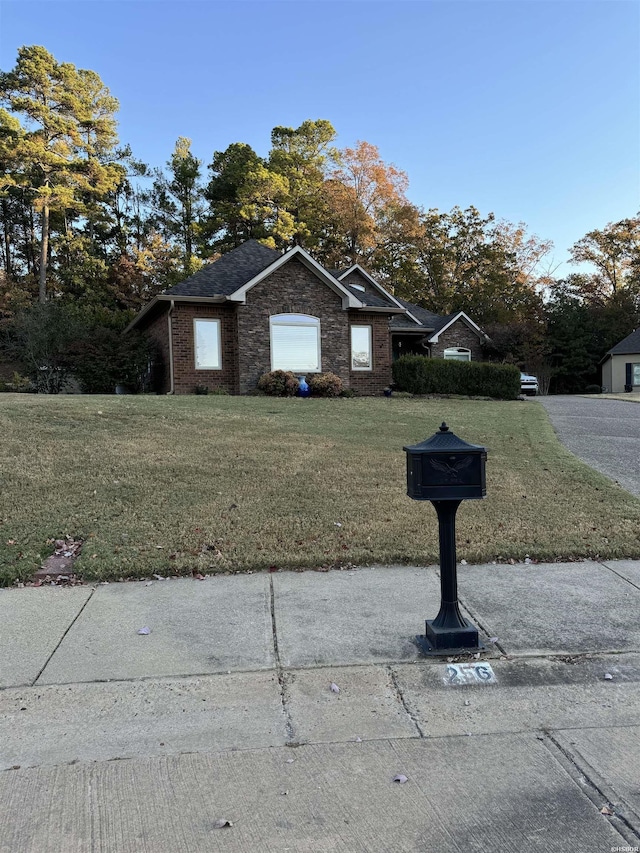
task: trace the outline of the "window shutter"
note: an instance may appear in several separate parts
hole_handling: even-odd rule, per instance
[[[625,390],[630,391],[632,388],[632,363],[625,363]]]

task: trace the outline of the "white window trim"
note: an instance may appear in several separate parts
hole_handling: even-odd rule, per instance
[[[221,334],[221,323],[219,319],[205,318],[193,318],[193,325],[194,358],[195,370],[222,370]],[[197,323],[212,323],[217,324],[218,362],[217,366],[198,364],[197,341]]]
[[[289,372],[305,374],[322,372],[321,355],[321,332],[320,319],[311,315],[306,315],[299,313],[282,313],[275,315],[271,315],[269,319],[270,343],[270,354],[271,370],[281,369],[285,369]],[[273,326],[302,326],[316,328],[317,362],[318,368],[296,367],[279,368],[274,366]],[[303,317],[309,322],[300,322],[299,319],[292,319]],[[293,318],[288,320],[285,318]]]
[[[467,357],[466,359],[451,357],[450,356],[448,360],[471,361],[471,350],[467,348],[463,347],[447,347],[443,352],[443,358],[447,359],[447,353],[455,353],[459,356],[465,353]]]
[[[371,372],[373,369],[373,357],[372,334],[372,326],[364,324],[352,324],[350,327],[351,330],[350,335],[350,357],[351,365],[350,369],[353,371],[364,372]],[[362,328],[368,330],[368,340],[369,348],[370,366],[366,367],[355,367],[353,363],[353,328]]]

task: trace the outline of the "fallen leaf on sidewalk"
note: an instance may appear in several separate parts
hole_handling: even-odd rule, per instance
[[[232,827],[233,823],[226,819],[217,819],[214,823],[214,828],[221,828]]]
[[[606,806],[604,806],[600,809],[600,813],[604,815],[614,815],[614,812]]]
[[[340,693],[340,689],[338,685],[332,682],[330,686],[330,688],[331,692],[338,693]]]
[[[139,629],[137,633],[140,635],[147,635],[151,633],[151,629],[146,626]]]
[[[397,774],[393,777],[393,781],[402,784],[406,783],[408,781],[408,777],[402,774]]]
[[[613,675],[607,672],[607,673],[604,674],[604,680],[613,680]]]

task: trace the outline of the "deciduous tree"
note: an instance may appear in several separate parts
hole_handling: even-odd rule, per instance
[[[332,170],[327,190],[330,195],[330,205],[335,221],[335,227],[343,236],[346,257],[352,262],[363,259],[376,247],[377,227],[386,209],[392,206],[397,208],[407,203],[405,192],[408,186],[408,176],[392,164],[386,164],[381,158],[377,147],[365,141],[358,141],[355,147],[342,149],[338,155],[338,165]]]
[[[588,264],[595,267],[595,272],[582,280],[583,294],[588,299],[605,299],[621,289],[629,289],[640,295],[640,216],[607,224],[604,229],[591,231],[573,245],[571,252],[572,262],[576,264]]]

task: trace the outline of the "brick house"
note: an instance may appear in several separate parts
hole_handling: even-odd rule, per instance
[[[299,246],[282,254],[251,239],[150,301],[128,327],[147,331],[158,343],[163,360],[162,392],[188,395],[199,386],[241,394],[253,392],[261,375],[275,369],[290,370],[299,377],[322,372],[337,373],[345,387],[365,395],[379,394],[392,382],[392,358],[411,351],[445,358],[478,359],[481,355],[482,330],[462,312],[444,318],[394,297],[357,264],[344,271],[325,269]]]

